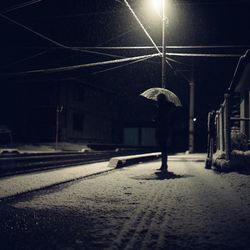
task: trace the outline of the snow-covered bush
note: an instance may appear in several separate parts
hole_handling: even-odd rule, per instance
[[[232,129],[231,134],[231,149],[234,150],[239,150],[246,151],[247,149],[247,136],[243,133],[238,130],[234,129]]]
[[[247,158],[244,153],[244,151],[240,150],[232,150],[231,155],[231,160],[230,165],[235,168],[244,167],[245,167],[247,162],[246,159]]]

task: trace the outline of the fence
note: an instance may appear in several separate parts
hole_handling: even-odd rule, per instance
[[[231,105],[230,94],[225,94],[224,97],[224,101],[221,105],[220,109],[217,111],[215,120],[216,130],[216,142],[217,150],[219,150],[225,152],[225,156],[226,160],[230,161],[231,143]]]
[[[240,115],[235,115],[235,105],[234,101],[235,93],[226,93],[224,96],[224,100],[220,107],[220,109],[216,111],[212,111],[208,113],[208,140],[207,153],[206,168],[210,168],[213,163],[213,155],[215,151],[219,151],[224,153],[226,162],[231,160],[232,143],[231,140],[232,140],[231,136],[233,129],[240,130],[240,126],[236,124],[250,121],[250,117],[244,117]],[[240,106],[240,102],[241,101],[237,100],[237,106]]]

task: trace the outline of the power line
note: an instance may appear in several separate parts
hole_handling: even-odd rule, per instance
[[[95,16],[115,14],[123,13],[125,11],[123,10],[112,10],[110,11],[100,11],[92,12],[80,13],[65,15],[51,16],[47,17],[43,17],[43,18],[48,19],[59,19],[76,18],[82,17]],[[38,19],[42,19],[40,16]]]
[[[166,59],[165,54],[166,56],[165,51],[165,44],[162,46],[164,46],[162,51],[161,53],[159,49],[147,31],[144,27],[143,25],[129,4],[128,4],[127,0],[124,0],[125,3],[130,10],[137,21],[140,25],[143,30],[146,34],[158,52],[160,56],[161,54],[163,59],[164,64],[162,64],[162,66],[165,65],[165,60],[166,62],[173,71],[174,71],[174,69],[170,62],[167,60]],[[163,85],[165,84],[165,80],[163,80]],[[163,72],[165,73],[165,69],[163,69]],[[164,78],[163,79],[165,78],[165,74],[164,74]]]
[[[12,19],[0,13],[0,16],[5,19],[23,28],[40,37],[62,48],[67,49],[67,46],[64,45],[52,39],[51,39],[48,37],[30,28]]]
[[[250,45],[187,45],[189,46],[183,45],[177,46],[173,46],[165,45],[166,49],[207,49],[226,48],[250,48]],[[89,47],[73,47],[71,48],[86,49],[92,50],[90,49],[105,50],[124,50],[149,49],[155,49],[155,46],[91,46],[93,47],[87,46]],[[162,48],[162,46],[157,46],[158,48]]]
[[[24,58],[11,63],[6,65],[4,65],[0,68],[7,68],[7,67],[15,65],[25,61],[27,61],[34,58],[45,54],[46,52],[47,54],[47,51],[43,51],[35,54]]]
[[[180,62],[169,57],[166,57],[167,60],[180,64],[184,65],[188,65],[182,62]]]
[[[11,7],[4,10],[0,11],[0,13],[5,14],[15,10],[20,9],[24,7],[29,6],[36,3],[43,1],[44,0],[31,0],[33,1],[29,1],[18,5],[15,5]]]
[[[166,48],[171,49],[208,49],[225,48],[250,48],[250,45],[183,45],[185,46],[181,45],[183,46],[166,46]]]
[[[160,54],[162,54],[153,40],[147,31],[144,27],[143,25],[133,10],[129,4],[126,0],[124,0],[125,3],[135,18],[143,30],[147,36],[158,52]]]
[[[100,11],[88,12],[72,14],[67,15],[49,16],[44,17],[44,18],[49,19],[57,19],[76,18],[88,16],[91,16],[117,14],[122,13],[128,10],[103,10],[105,11]],[[210,5],[235,4],[244,4],[248,3],[247,0],[237,0],[235,1],[219,1],[221,2],[216,1],[212,1],[196,2],[176,2],[170,3],[173,5],[179,5],[183,6],[188,5]],[[124,3],[120,1],[115,1],[118,2],[124,5]],[[43,1],[41,0],[37,0],[37,2],[39,1]],[[6,12],[1,12],[4,13],[8,13]],[[41,19],[41,18],[42,17],[38,18]]]
[[[82,51],[86,50],[91,53],[91,50],[142,50],[155,49],[155,47],[153,46],[66,46],[69,48],[74,51]],[[181,46],[183,45],[177,46],[173,46],[165,45],[166,49],[225,49],[229,48],[234,49],[246,49],[250,48],[250,45],[191,45],[185,46],[187,45]],[[28,46],[30,47],[21,46],[21,48],[42,49],[60,49],[60,47],[46,46]],[[162,48],[162,46],[158,46],[158,48]],[[95,53],[99,53],[101,52],[97,52]]]
[[[22,75],[36,73],[54,73],[67,71],[90,67],[100,66],[118,63],[120,63],[132,61],[137,61],[143,59],[147,59],[159,56],[159,53],[155,53],[157,54],[146,55],[127,58],[112,60],[108,61],[104,61],[93,63],[75,65],[62,67],[43,69],[25,71],[13,73],[3,74],[0,76],[9,76]],[[239,55],[233,54],[235,55],[229,54],[202,54],[182,53],[166,53],[166,55],[170,55],[189,57],[212,57],[210,58],[219,57],[223,58],[234,57],[239,57],[243,55]],[[170,67],[174,70],[171,64],[168,62]]]
[[[0,13],[0,17],[1,17],[19,26],[20,27],[24,28],[24,29],[29,31],[34,34],[50,42],[59,47],[67,50],[78,51],[86,53],[89,53],[103,55],[112,57],[117,58],[121,58],[121,56],[114,55],[106,53],[101,52],[97,52],[84,49],[82,49],[75,47],[70,47],[54,40],[26,26],[8,17],[7,16]]]
[[[148,37],[153,44],[156,49],[159,53],[159,54],[165,56],[165,55],[169,55],[169,56],[173,55],[180,56],[186,56],[199,57],[203,56],[204,57],[234,57],[237,55],[231,55],[233,54],[228,55],[214,54],[191,54],[179,53],[161,53],[159,50],[159,49],[149,34],[144,27],[139,19],[136,15],[132,8],[131,7],[126,0],[124,0],[125,3],[130,10],[137,21],[140,25],[141,27]],[[173,71],[175,72],[174,68],[168,60],[166,60],[166,62]],[[164,44],[164,48],[161,49],[165,49],[162,51],[165,51],[166,46]]]
[[[102,46],[101,45],[109,43],[111,41],[113,41],[126,35],[132,32],[138,28],[136,27],[132,28],[130,28],[130,29],[124,32],[120,33],[120,34],[105,41],[99,44],[98,47]]]
[[[160,55],[158,53],[156,54],[146,55],[133,57],[106,61],[97,62],[95,63],[81,64],[69,66],[60,67],[54,68],[42,69],[25,71],[13,73],[2,74],[2,76],[14,76],[30,74],[35,73],[55,73],[62,72],[84,68],[97,66],[101,66],[111,64],[120,63],[137,60],[145,58],[152,58]]]
[[[98,71],[92,74],[97,74],[102,73],[116,69],[125,67],[139,62],[145,61],[151,59],[149,58],[144,58],[134,61],[121,65],[109,68],[110,69],[106,69],[104,70]],[[167,60],[172,61],[179,64],[186,65],[186,64],[170,58],[168,57],[167,56]],[[173,68],[172,65],[169,65],[171,68],[172,69],[176,72]],[[150,62],[152,63],[151,60]]]
[[[221,1],[216,0],[214,1],[207,1],[195,2],[191,1],[187,2],[176,2],[172,4],[177,5],[220,5],[237,4],[245,4],[249,3],[248,0],[240,0],[230,1],[226,0],[228,1],[223,0]]]
[[[173,66],[168,62],[168,60],[166,60],[164,51],[165,51],[165,44],[161,53],[159,49],[157,46],[154,41],[149,34],[139,19],[136,15],[132,8],[131,7],[126,0],[124,0],[125,3],[129,9],[132,13],[135,18],[140,25],[141,27],[156,49],[158,51],[159,55],[162,55],[164,59],[162,60],[165,61],[166,61],[166,62],[172,70],[174,70]],[[165,74],[164,75],[165,77]]]
[[[173,56],[188,57],[239,57],[243,55],[237,54],[205,54],[189,53],[166,53],[166,55]]]
[[[102,73],[116,69],[125,67],[133,64],[147,60],[151,58],[152,57],[147,57],[145,58],[139,59],[135,61],[130,62],[125,64],[113,67],[111,67],[111,68],[99,71],[98,71],[92,74],[97,74]]]

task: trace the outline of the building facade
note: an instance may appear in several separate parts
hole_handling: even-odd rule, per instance
[[[3,94],[5,98],[1,107],[2,111],[1,123],[7,126],[13,132],[13,142],[30,142],[34,143],[47,142],[72,142],[95,143],[119,143],[121,139],[122,128],[121,120],[119,117],[119,100],[114,93],[105,90],[92,85],[84,81],[69,78],[62,80],[30,82],[8,85]]]

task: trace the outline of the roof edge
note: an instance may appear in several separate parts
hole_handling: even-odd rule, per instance
[[[233,92],[237,85],[244,70],[246,65],[249,61],[250,57],[250,50],[248,49],[244,55],[240,57],[234,73],[232,80],[228,89],[229,94],[230,93]]]

